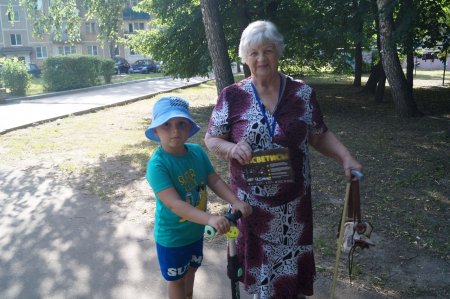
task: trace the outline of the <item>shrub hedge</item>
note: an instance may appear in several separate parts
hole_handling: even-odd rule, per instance
[[[47,58],[44,62],[44,70],[43,75],[44,87],[46,91],[58,91],[82,88],[93,86],[100,84],[101,82],[100,78],[103,76],[108,84],[112,78],[107,76],[110,74],[109,67],[112,62],[112,72],[114,72],[114,61],[106,62],[108,59],[103,59],[93,56],[71,55],[65,56],[54,56]]]
[[[1,63],[2,67],[1,66],[0,76],[4,87],[10,90],[10,94],[17,96],[24,96],[30,84],[31,80],[31,76],[28,72],[24,62],[19,60],[16,58],[11,59],[7,58],[6,59],[2,59]]]

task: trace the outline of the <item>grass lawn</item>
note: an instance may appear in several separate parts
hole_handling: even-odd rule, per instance
[[[132,81],[158,77],[160,77],[164,75],[160,73],[141,74],[135,73],[137,74],[127,74],[113,75],[111,84],[112,83],[116,83]],[[27,96],[40,94],[44,93],[43,81],[42,77],[37,78],[33,77],[30,86],[27,91]],[[103,80],[102,83],[103,85]]]
[[[363,216],[374,224],[378,245],[373,249],[369,249],[370,253],[356,262],[353,279],[355,283],[384,294],[395,294],[402,298],[425,297],[442,298],[450,296],[450,282],[435,286],[422,280],[420,275],[429,275],[434,273],[423,273],[418,262],[432,258],[436,267],[444,267],[449,274],[450,244],[449,234],[450,220],[450,88],[434,87],[415,88],[414,94],[418,105],[425,116],[420,118],[402,119],[394,115],[391,94],[387,89],[385,103],[374,103],[372,95],[361,93],[360,89],[351,86],[351,78],[343,76],[338,77],[323,76],[304,78],[316,91],[327,125],[343,142],[363,165],[366,177],[361,186]],[[83,115],[71,117],[2,135],[0,149],[0,164],[31,167],[37,163],[46,163],[71,180],[74,188],[87,188],[104,200],[119,204],[132,203],[135,193],[122,191],[133,184],[133,180],[144,178],[147,160],[157,145],[145,139],[144,132],[150,121],[149,110],[157,98],[151,98],[130,104]],[[318,270],[330,274],[334,263],[335,238],[345,186],[343,171],[337,163],[312,151],[311,158],[315,228],[315,239]],[[216,97],[214,81],[195,87],[177,90],[171,93],[190,100],[194,117],[203,129],[190,141],[204,145],[203,138]],[[227,163],[210,155],[217,170],[223,177],[227,177]],[[410,263],[412,268],[397,275],[390,273],[392,267],[401,267]],[[89,181],[89,186],[76,184],[81,181]],[[345,268],[340,271],[345,275]]]

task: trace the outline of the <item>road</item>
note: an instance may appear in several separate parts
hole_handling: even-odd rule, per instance
[[[193,78],[186,80],[167,78],[157,78],[152,79],[108,85],[96,87],[55,93],[7,100],[0,102],[0,135],[15,129],[21,128],[70,115],[100,109],[106,107],[128,102],[134,101],[160,93],[169,91],[183,87],[195,85],[210,80],[206,78]]]

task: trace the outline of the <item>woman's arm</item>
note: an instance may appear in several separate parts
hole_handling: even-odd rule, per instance
[[[158,192],[157,194],[160,200],[174,213],[186,220],[192,222],[204,225],[209,225],[215,228],[218,232],[220,234],[226,233],[229,229],[229,221],[225,217],[221,216],[217,216],[211,215],[201,210],[196,208],[182,200],[178,193],[176,192],[175,188],[171,187]]]
[[[214,172],[208,176],[208,187],[217,195],[224,200],[232,205],[233,212],[240,210],[244,217],[245,217],[251,214],[252,210],[251,206],[249,204],[238,199],[230,189],[226,183]]]
[[[221,158],[227,160],[236,159],[240,164],[244,164],[250,161],[252,157],[252,153],[251,148],[247,142],[242,141],[235,143],[228,141],[226,135],[218,137],[210,135],[211,134],[207,133],[204,140],[207,147],[212,153]]]
[[[362,170],[362,165],[355,160],[348,150],[337,138],[331,131],[327,131],[322,134],[310,134],[309,141],[312,146],[323,155],[330,157],[338,161],[343,166],[346,176],[350,177],[351,170]]]

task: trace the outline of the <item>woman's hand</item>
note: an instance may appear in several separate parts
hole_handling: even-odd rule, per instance
[[[221,216],[211,215],[208,221],[208,225],[214,227],[216,230],[218,234],[224,234],[228,232],[230,228],[230,224],[228,220],[223,216]]]
[[[235,159],[242,165],[247,163],[251,160],[252,156],[252,151],[250,145],[245,141],[240,141],[234,145],[231,149],[229,153],[229,156],[231,159]]]
[[[356,170],[361,171],[362,169],[362,165],[358,162],[350,155],[349,155],[344,158],[343,159],[343,166],[345,173],[345,175],[349,181],[351,178],[351,172],[352,170]],[[358,178],[354,178],[355,180]]]
[[[235,203],[232,205],[232,209],[233,213],[237,211],[238,210],[242,213],[243,217],[245,217],[249,216],[252,212],[252,208],[248,203],[239,200],[239,201]]]

